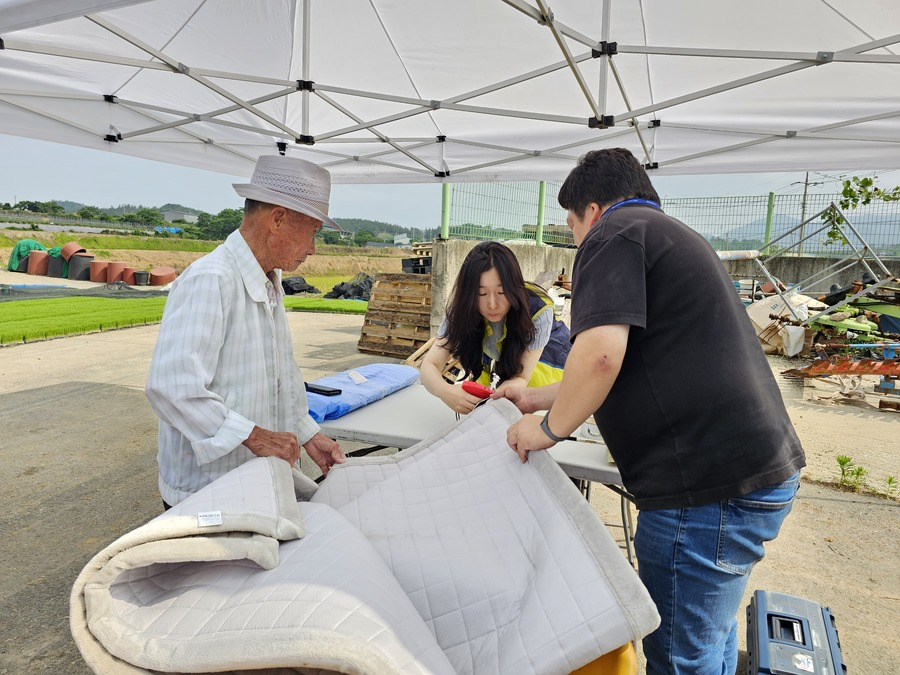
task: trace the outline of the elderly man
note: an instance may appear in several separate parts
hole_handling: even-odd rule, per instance
[[[737,660],[737,613],[752,566],[764,556],[764,542],[774,538],[792,505],[805,459],[777,385],[744,308],[715,252],[702,237],[661,210],[658,196],[642,166],[629,151],[617,148],[589,152],[579,160],[558,193],[579,249],[574,264],[571,332],[573,344],[561,383],[542,388],[503,390],[524,413],[550,410],[543,418],[527,414],[509,429],[508,441],[524,462],[529,451],[545,449],[568,436],[592,414],[640,511],[635,539],[639,573],[663,619],[659,628],[643,640],[648,674],[734,674]]]
[[[309,416],[303,378],[295,362],[282,297],[281,270],[295,270],[315,249],[314,238],[321,228],[341,230],[327,215],[331,175],[324,169],[304,160],[277,155],[259,157],[250,183],[233,185],[237,193],[246,199],[242,224],[215,250],[189,266],[173,284],[164,313],[146,387],[147,398],[159,418],[159,489],[167,509],[254,456],[277,456],[294,465],[299,459],[301,445],[324,473],[345,459],[339,444],[320,433],[317,423]]]

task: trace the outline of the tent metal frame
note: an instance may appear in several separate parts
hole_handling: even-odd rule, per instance
[[[161,49],[154,48],[102,16],[93,13],[84,17],[126,44],[146,53],[147,60],[31,43],[13,36],[1,39],[3,50],[176,73],[189,78],[232,104],[197,113],[117,97],[114,91],[92,96],[63,96],[86,101],[105,100],[145,116],[150,124],[142,128],[111,129],[105,141],[127,143],[171,129],[185,135],[185,142],[203,143],[252,161],[253,157],[238,150],[234,140],[225,141],[191,130],[192,123],[203,122],[250,134],[304,145],[309,152],[321,154],[329,167],[359,162],[385,165],[408,173],[442,178],[546,155],[573,162],[584,147],[623,134],[633,134],[643,149],[643,160],[648,169],[688,162],[713,155],[723,155],[761,144],[819,137],[857,142],[900,142],[888,136],[833,134],[834,130],[900,115],[900,109],[803,129],[775,129],[677,124],[672,127],[746,138],[738,142],[658,161],[654,160],[653,129],[666,122],[656,115],[670,108],[802,70],[834,64],[900,64],[900,55],[868,53],[900,43],[900,34],[864,42],[845,49],[808,52],[694,48],[653,45],[627,45],[609,41],[614,31],[609,21],[613,0],[603,0],[601,12],[603,18],[600,42],[555,19],[547,0],[501,0],[505,5],[544,26],[562,54],[562,60],[471,91],[462,92],[439,101],[348,88],[310,80],[310,0],[298,0],[303,33],[300,61],[301,79],[295,81],[200,68],[180,62]],[[403,119],[432,113],[438,110],[526,119],[596,129],[598,136],[555,147],[516,147],[492,143],[478,145],[508,154],[504,158],[449,168],[442,158],[438,165],[418,151],[439,142],[475,146],[474,140],[442,134],[437,119],[431,118],[436,131],[433,138],[394,138],[381,128]],[[616,54],[786,61],[791,63],[637,108],[632,107],[626,85],[616,66]],[[582,93],[589,116],[553,114],[469,104],[465,101],[564,70],[569,72]],[[0,79],[0,102],[88,133],[95,133],[62,116],[16,100],[30,97],[61,98],[52,92],[23,92],[3,89]],[[410,108],[369,120],[336,99],[335,95],[392,102]],[[261,109],[259,104],[299,94],[301,99],[300,129],[292,128]],[[346,126],[312,132],[309,108],[313,95],[352,122]],[[321,146],[361,140],[351,136],[361,131],[371,135],[369,140],[389,147],[360,155]],[[214,81],[232,80],[275,87],[273,92],[247,100]],[[611,75],[626,108],[611,114],[607,109],[607,85]],[[596,90],[587,82],[581,65],[595,59],[601,60]],[[222,118],[240,109],[257,118],[259,125],[239,123]],[[98,10],[134,4],[129,2],[95,1]],[[381,158],[395,152],[411,161],[410,167]],[[590,51],[574,54],[572,46],[588,47]],[[26,17],[23,24],[40,21]],[[64,10],[55,18],[67,18]]]

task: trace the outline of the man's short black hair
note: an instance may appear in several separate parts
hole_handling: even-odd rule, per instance
[[[265,209],[272,208],[273,205],[247,198],[245,200],[243,212],[245,216],[253,215]]]
[[[558,202],[563,209],[571,210],[578,218],[582,217],[588,205],[594,203],[606,207],[625,199],[636,198],[647,199],[659,203],[660,199],[643,167],[629,150],[622,148],[612,148],[590,151],[580,158],[577,165],[571,171],[558,192]]]

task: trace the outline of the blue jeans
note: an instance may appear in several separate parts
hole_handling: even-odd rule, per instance
[[[760,489],[740,497],[698,507],[639,511],[634,543],[640,577],[657,606],[661,619],[661,626],[642,641],[647,662],[647,675],[734,675],[737,662],[737,616],[752,566],[764,557],[763,543],[774,539],[791,507],[799,485],[799,472],[785,482]]]

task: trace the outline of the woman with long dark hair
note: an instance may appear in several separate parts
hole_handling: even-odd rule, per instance
[[[554,318],[552,299],[538,286],[525,282],[518,261],[511,249],[497,242],[482,242],[474,247],[465,258],[454,285],[446,316],[439,329],[437,337],[421,365],[421,381],[429,392],[440,398],[455,412],[468,414],[481,399],[448,382],[440,374],[450,357],[458,358],[465,377],[499,389],[518,385],[539,386],[559,381],[570,345],[567,326]]]

